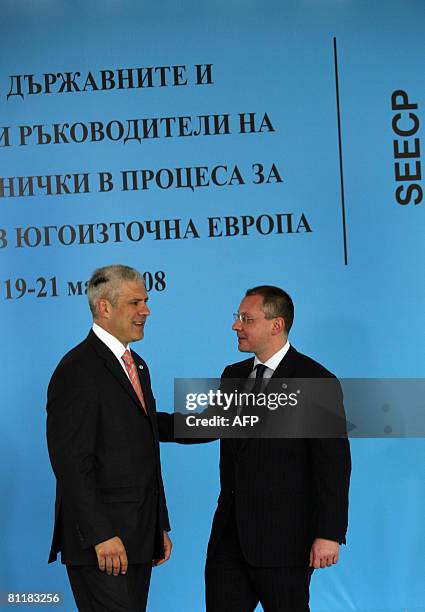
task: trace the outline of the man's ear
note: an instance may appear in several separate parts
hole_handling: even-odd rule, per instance
[[[286,328],[285,321],[283,317],[276,317],[273,322],[272,329],[272,335],[278,335],[282,333],[286,333]]]
[[[109,319],[111,313],[112,307],[109,301],[105,298],[100,298],[96,303],[96,309],[97,317],[101,319]]]

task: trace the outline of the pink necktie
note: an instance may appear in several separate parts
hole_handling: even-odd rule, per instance
[[[124,363],[129,376],[130,381],[139,399],[146,414],[147,412],[143,394],[141,387],[139,378],[134,361],[129,350],[126,350],[121,359]]]

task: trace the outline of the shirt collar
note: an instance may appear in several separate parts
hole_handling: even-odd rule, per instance
[[[96,323],[93,323],[92,329],[96,336],[109,348],[120,362],[125,350],[129,350],[129,346],[124,346],[118,339]]]
[[[263,365],[272,370],[275,371],[278,366],[288,351],[290,347],[289,341],[287,341],[284,346],[267,360]],[[254,368],[259,364],[264,363],[259,360],[257,356],[255,356],[254,361]]]

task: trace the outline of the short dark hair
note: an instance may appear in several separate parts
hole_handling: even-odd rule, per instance
[[[286,331],[288,334],[293,324],[294,316],[294,304],[289,294],[279,287],[266,285],[262,285],[247,290],[245,296],[261,295],[263,298],[263,309],[267,320],[277,317],[281,317],[284,319]]]

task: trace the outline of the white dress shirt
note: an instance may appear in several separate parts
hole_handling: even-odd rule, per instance
[[[129,375],[125,366],[124,362],[122,361],[122,357],[125,351],[130,349],[129,345],[125,346],[114,336],[108,332],[100,326],[95,323],[93,323],[92,329],[96,336],[110,349],[117,359],[129,379]]]
[[[291,345],[288,340],[283,347],[273,355],[264,363],[259,360],[257,356],[255,356],[254,361],[254,367],[252,371],[249,376],[251,378],[256,378],[256,366],[259,364],[263,364],[266,368],[265,372],[264,370],[263,378],[271,378],[274,372],[288,351]]]

